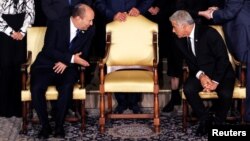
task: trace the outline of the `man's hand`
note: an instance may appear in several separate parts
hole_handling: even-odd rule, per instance
[[[55,73],[59,73],[62,74],[66,68],[67,67],[64,63],[60,62],[58,62],[54,65],[53,69]]]
[[[74,63],[81,65],[81,66],[86,67],[90,66],[90,64],[85,60],[80,57],[80,55],[83,53],[79,52],[81,53],[76,53],[74,56]]]
[[[201,84],[205,91],[205,88],[206,90],[208,86],[211,85],[212,81],[208,76],[203,73],[199,76],[199,79]]]
[[[152,15],[157,15],[158,14],[160,10],[159,7],[150,7],[148,10],[148,12]]]
[[[14,30],[11,36],[14,40],[22,40],[24,36],[20,33],[22,32],[16,32]]]
[[[219,83],[215,83],[213,80],[212,83],[208,85],[207,86],[205,90],[206,91],[213,91],[217,88],[218,84]]]
[[[210,9],[208,9],[204,11],[200,11],[199,10],[198,15],[205,17],[207,19],[211,19],[211,17],[212,19],[211,14],[214,10]]]
[[[139,16],[140,15],[140,11],[136,8],[134,7],[129,11],[129,15],[132,16]]]
[[[115,20],[122,22],[126,21],[127,13],[125,12],[117,12],[119,13],[115,14],[114,19]]]

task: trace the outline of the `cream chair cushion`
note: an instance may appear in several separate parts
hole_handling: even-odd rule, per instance
[[[80,85],[76,85],[74,86],[73,95],[73,99],[75,100],[79,100],[86,99],[86,90],[84,89],[80,89]],[[55,86],[49,86],[46,92],[46,100],[57,100],[58,96],[58,91],[57,91]],[[31,94],[30,90],[22,90],[21,95],[21,101],[31,101]]]
[[[149,71],[138,70],[128,71],[130,70],[126,70],[122,71],[117,71],[110,73],[105,76],[105,81],[104,86],[105,92],[153,92],[154,88],[153,73]]]

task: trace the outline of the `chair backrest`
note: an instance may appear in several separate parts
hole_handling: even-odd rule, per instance
[[[36,57],[41,50],[42,50],[44,44],[44,40],[46,29],[46,27],[31,27],[27,29],[27,51],[31,51],[32,53],[32,62],[30,63],[33,63],[36,58]]]
[[[156,57],[154,53],[153,42],[153,33],[158,33],[158,25],[155,23],[140,15],[141,16],[134,17],[128,16],[125,22],[115,21],[112,22],[106,25],[106,31],[107,35],[111,33],[111,42],[109,51],[107,55],[107,66],[139,66],[137,65],[144,66],[153,66],[153,61],[155,58],[158,62],[157,58],[158,54],[158,48],[157,51]]]
[[[217,25],[211,25],[211,27],[212,27],[217,30],[217,31],[222,37],[226,45],[227,46],[224,34],[222,27],[223,26]],[[234,60],[233,56],[231,54],[228,49],[227,49],[229,60],[230,61],[232,65],[234,70],[235,70],[235,65],[233,60]]]

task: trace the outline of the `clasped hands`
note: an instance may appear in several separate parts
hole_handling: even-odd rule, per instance
[[[137,8],[133,7],[128,13],[126,12],[119,12],[115,14],[114,19],[115,20],[122,22],[126,21],[126,19],[127,15],[132,16],[139,16],[140,14],[140,12]]]
[[[203,11],[199,11],[198,14],[200,16],[202,16],[206,18],[207,19],[211,19],[212,17],[211,18],[212,12],[215,12],[213,11],[218,10],[218,7],[212,6],[214,7],[209,7],[207,10]]]
[[[208,92],[209,92],[213,91],[217,88],[218,84],[210,79],[207,75],[203,74],[202,73],[199,79],[200,79],[200,82],[203,88],[203,91]]]
[[[74,56],[74,63],[78,64],[84,67],[88,67],[90,64],[85,60],[80,57],[82,53],[80,52],[81,53],[76,53]],[[55,63],[54,67],[53,68],[54,72],[57,73],[62,74],[65,70],[67,67],[67,65],[59,61],[60,62]]]
[[[17,32],[13,31],[13,34],[12,32],[11,37],[15,40],[22,40],[24,36],[22,36],[24,35],[20,33],[22,32]]]

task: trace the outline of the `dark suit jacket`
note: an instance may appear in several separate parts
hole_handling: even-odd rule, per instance
[[[139,10],[141,14],[145,13],[151,5],[153,1],[154,0],[96,0],[95,6],[98,11],[103,14],[108,21],[112,21],[114,16],[117,12],[128,12],[131,8],[135,7]]]
[[[250,0],[226,0],[225,3],[224,9],[222,9],[218,10],[213,13],[213,20],[217,23],[221,23],[223,26],[224,31],[227,44],[228,47],[231,53],[240,60],[246,59],[245,57],[244,59],[244,54],[248,51],[249,53],[250,47],[250,18],[249,20],[250,14]]]
[[[70,16],[70,13],[71,9],[69,4],[69,0],[43,0],[41,1],[42,3],[42,7],[43,11],[46,16],[48,20],[57,20],[61,18],[61,17],[65,17]],[[72,6],[76,5],[76,4],[80,3],[81,0],[71,0]]]
[[[195,30],[194,36],[195,40],[195,47],[196,57],[192,56],[188,51],[187,45],[186,38],[176,38],[176,45],[183,55],[185,59],[190,71],[190,75],[194,77],[197,73],[200,70],[204,71],[206,75],[208,75],[211,79],[216,81],[220,83],[225,77],[234,77],[234,73],[231,64],[230,64],[227,52],[226,47],[222,38],[218,32],[214,29],[210,27],[196,25]]]
[[[52,23],[51,26],[47,27],[47,29],[45,39],[44,46],[42,50],[38,55],[33,65],[33,67],[41,67],[52,68],[56,62],[60,61],[67,65],[68,66],[72,66],[74,65],[70,63],[72,55],[79,52],[82,52],[82,58],[83,58],[87,59],[91,42],[91,40],[94,34],[94,27],[91,26],[88,30],[84,32],[84,35],[81,31],[79,34],[80,34],[76,41],[75,40],[74,45],[77,47],[72,51],[69,50],[70,38],[70,23],[69,18],[64,18],[66,19],[62,22]]]

